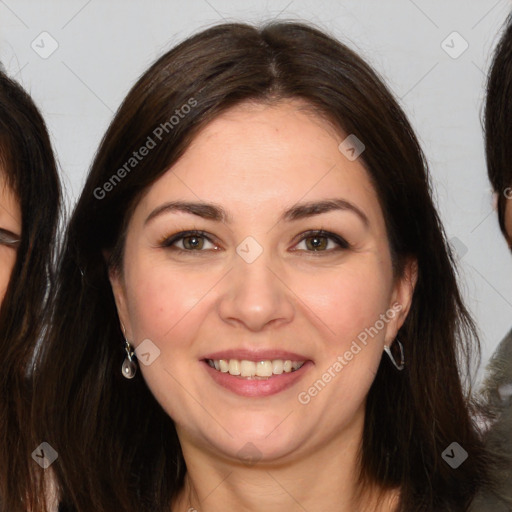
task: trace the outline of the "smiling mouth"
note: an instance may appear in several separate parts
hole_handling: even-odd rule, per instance
[[[257,361],[230,359],[219,359],[219,360],[205,359],[208,365],[220,373],[228,373],[233,376],[236,376],[247,379],[256,379],[265,380],[284,373],[291,373],[300,369],[306,361],[297,361],[278,359]]]

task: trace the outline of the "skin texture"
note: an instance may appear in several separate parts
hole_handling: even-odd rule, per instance
[[[128,225],[123,268],[110,274],[120,320],[133,347],[149,338],[161,352],[149,367],[139,363],[144,380],[166,412],[174,419],[188,469],[185,489],[176,502],[176,511],[194,507],[200,511],[241,510],[354,510],[357,451],[361,441],[365,400],[383,354],[384,343],[391,345],[408,312],[416,279],[415,262],[409,261],[402,280],[393,276],[385,224],[376,193],[360,160],[350,161],[337,149],[344,137],[324,121],[305,111],[297,99],[272,106],[245,104],[227,111],[204,128],[175,166],[152,185],[137,206]],[[280,393],[264,398],[238,396],[215,383],[200,360],[210,353],[233,348],[289,350],[302,355],[313,362],[296,384]],[[402,308],[306,406],[298,401],[297,395],[307,389],[350,348],[352,341],[397,302]],[[298,203],[322,200],[341,197],[357,206],[369,218],[368,228],[351,210],[333,211],[298,220],[277,222],[282,211]],[[213,202],[222,206],[231,218],[230,224],[203,219],[190,213],[166,212],[145,223],[146,218],[160,205],[175,200]],[[161,247],[161,241],[176,233],[193,229],[204,230],[212,242],[202,239],[203,247],[184,253]],[[321,228],[342,237],[352,245],[349,249],[338,249],[334,240],[321,239],[322,249],[314,251],[311,238],[299,241],[304,232]],[[249,235],[264,249],[261,255],[250,265],[236,253],[237,246]],[[239,451],[250,442],[257,449],[257,464],[247,465],[240,460]],[[391,510],[396,493],[387,493],[372,510]],[[175,241],[174,248],[190,247],[190,239]]]
[[[0,168],[0,228],[8,231],[19,238],[21,231],[21,211],[18,200],[13,192],[7,184],[3,173]],[[4,244],[0,242],[0,305],[2,303],[16,259],[16,249],[10,245]]]

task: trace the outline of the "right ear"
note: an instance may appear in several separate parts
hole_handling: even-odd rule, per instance
[[[112,289],[121,326],[120,326],[124,333],[126,339],[131,340],[132,338],[131,334],[132,332],[128,311],[126,294],[126,290],[122,274],[119,269],[111,268],[109,270],[109,279]]]

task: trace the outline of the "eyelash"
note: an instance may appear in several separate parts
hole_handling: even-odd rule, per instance
[[[215,245],[215,243],[211,238],[207,236],[205,232],[200,230],[188,230],[165,237],[158,242],[158,246],[162,248],[171,249],[180,253],[193,253],[200,254],[208,251],[206,250],[192,250],[173,247],[174,243],[189,237],[200,237],[205,239]],[[316,256],[325,253],[329,254],[335,251],[346,250],[351,248],[351,245],[343,238],[333,233],[323,230],[312,230],[304,232],[296,245],[309,238],[320,237],[329,239],[335,242],[339,246],[334,249],[328,249],[317,251],[304,251]]]

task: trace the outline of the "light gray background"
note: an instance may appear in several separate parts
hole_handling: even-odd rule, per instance
[[[68,0],[56,1],[0,0],[0,58],[8,72],[30,92],[46,118],[59,161],[69,208],[76,200],[99,142],[121,100],[139,76],[157,57],[190,34],[223,20],[260,22],[276,18],[307,20],[328,31],[360,52],[386,80],[406,111],[419,137],[431,168],[436,200],[447,234],[458,251],[463,293],[481,331],[483,351],[482,368],[497,345],[512,325],[512,258],[498,227],[486,174],[480,119],[486,74],[492,52],[512,3],[507,0],[452,1],[420,0],[365,0],[355,1],[313,0],[289,0],[237,2],[233,0],[142,1]],[[44,55],[54,44],[59,46],[50,56]],[[464,40],[470,47],[453,59],[464,47]],[[452,57],[442,48],[451,45]]]

